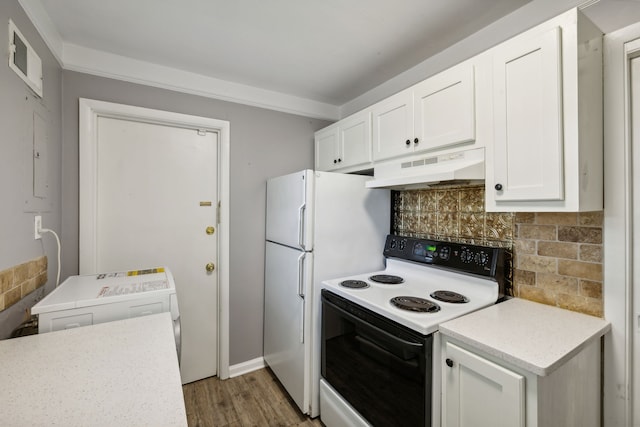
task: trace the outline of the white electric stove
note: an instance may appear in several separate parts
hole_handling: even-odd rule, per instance
[[[424,335],[437,331],[440,323],[495,303],[499,296],[499,284],[494,280],[470,276],[426,266],[416,265],[410,262],[389,258],[385,270],[326,281],[322,284],[324,288]],[[393,298],[406,297],[425,299],[428,303],[411,304],[411,300],[406,300],[410,306],[409,310],[402,308],[403,300],[396,300],[401,306],[392,303]],[[402,283],[382,283],[374,280],[376,276],[399,277],[403,279]],[[446,301],[430,296],[437,291],[446,291],[445,296],[453,296],[453,302]],[[368,286],[361,288],[352,286],[360,286],[361,282]],[[414,311],[422,309],[423,305],[425,311]],[[461,294],[462,298],[456,296]]]
[[[494,304],[504,297],[507,266],[504,249],[389,235],[384,250],[387,267],[383,270],[324,281],[322,285],[322,346],[321,417],[326,426],[347,424],[357,426],[380,425],[394,425],[400,415],[404,418],[399,425],[431,426],[439,401],[436,390],[440,371],[434,345],[440,323]],[[377,394],[365,399],[370,390],[375,390]]]

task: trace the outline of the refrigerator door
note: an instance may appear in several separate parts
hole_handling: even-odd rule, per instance
[[[309,338],[310,325],[309,316],[309,301],[306,297],[310,292],[310,278],[312,271],[312,254],[268,241],[266,247],[265,270],[264,344],[264,359],[303,413],[309,413],[310,348],[311,342]]]
[[[313,303],[311,312],[312,325],[311,390],[311,417],[319,415],[320,401],[319,393],[321,341],[321,310],[320,300],[321,281],[361,273],[382,270],[384,266],[383,251],[386,237],[390,228],[390,191],[386,189],[366,189],[365,184],[371,178],[366,176],[333,173],[329,172],[314,172],[314,179],[314,265],[314,284],[311,298],[307,297]]]
[[[267,182],[266,234],[266,240],[311,252],[313,248],[312,235],[312,209],[311,205],[313,192],[313,171],[305,170],[299,172],[270,179]]]

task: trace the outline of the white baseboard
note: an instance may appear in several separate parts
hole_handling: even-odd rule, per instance
[[[264,368],[266,365],[263,357],[259,357],[248,361],[233,365],[229,367],[229,378],[233,378],[256,370]]]

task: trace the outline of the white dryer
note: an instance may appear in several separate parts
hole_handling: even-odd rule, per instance
[[[178,355],[181,347],[179,311],[174,279],[167,267],[106,273],[92,275],[72,276],[68,278],[48,295],[32,307],[31,313],[38,315],[38,332],[43,333],[159,313],[170,312],[174,323],[174,330]]]

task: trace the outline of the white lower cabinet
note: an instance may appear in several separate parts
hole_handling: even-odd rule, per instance
[[[461,427],[498,426],[511,427],[524,426],[525,406],[524,402],[525,390],[525,377],[505,368],[451,343],[447,343],[443,382],[446,391],[445,406],[443,413],[443,425]]]
[[[595,427],[600,425],[600,340],[596,340],[547,376],[540,376],[448,337],[442,337],[442,427],[564,427],[568,426]]]

